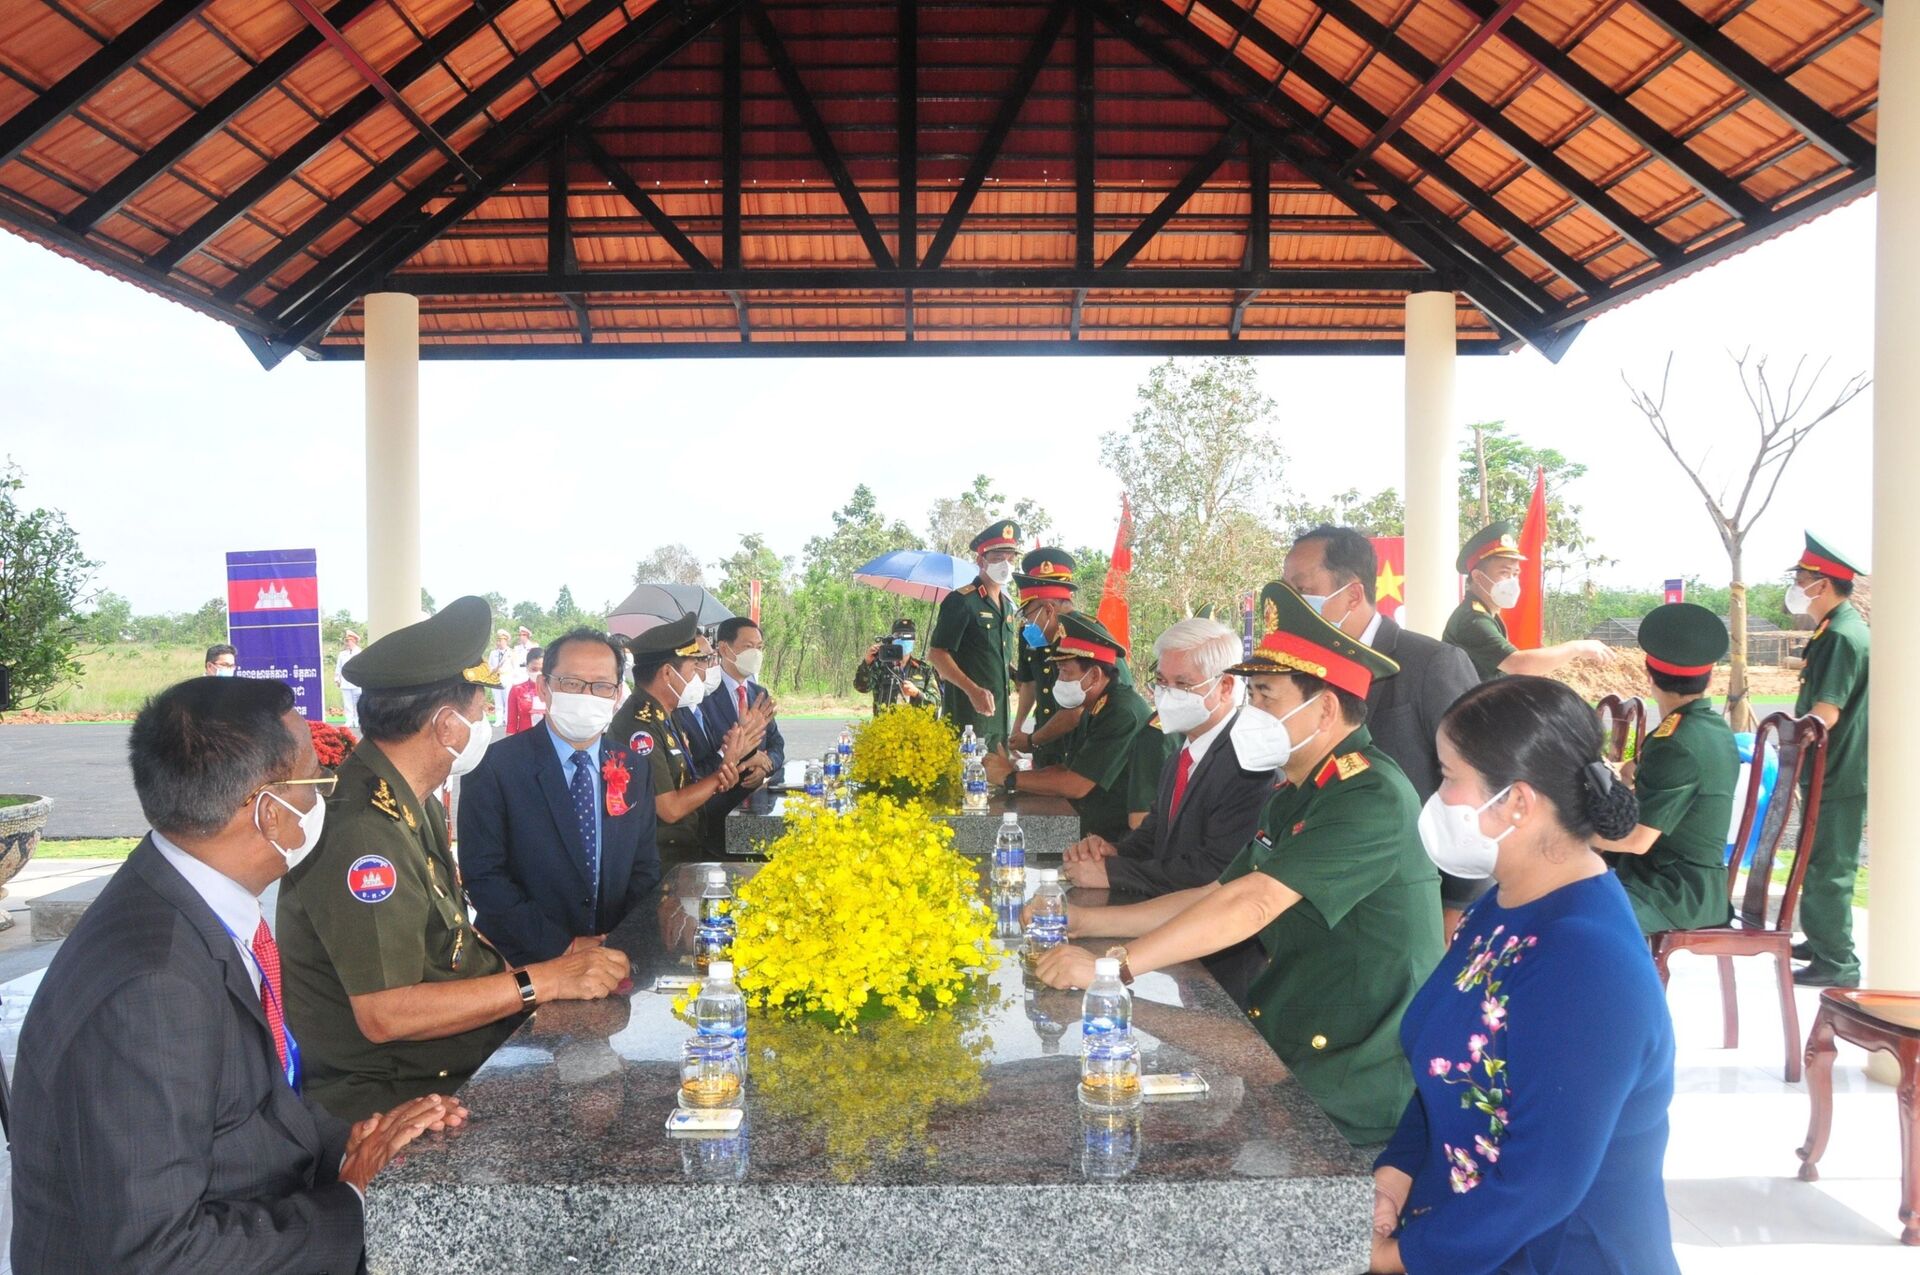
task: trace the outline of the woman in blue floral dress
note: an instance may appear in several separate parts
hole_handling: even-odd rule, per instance
[[[1395,1135],[1376,1163],[1374,1271],[1426,1275],[1676,1275],[1662,1173],[1673,1084],[1674,1042],[1666,1001],[1627,896],[1589,842],[1629,832],[1638,814],[1632,793],[1600,761],[1601,737],[1594,713],[1573,691],[1547,679],[1512,676],[1462,694],[1441,722],[1437,743],[1443,782],[1420,816],[1422,840],[1442,872],[1497,879],[1499,885],[1469,911],[1444,958],[1404,1014],[1401,1036],[1417,1088]]]

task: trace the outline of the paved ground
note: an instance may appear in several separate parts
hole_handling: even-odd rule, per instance
[[[142,835],[147,830],[131,785],[126,759],[127,723],[84,723],[80,724],[0,726],[0,791],[52,796],[56,803],[45,835],[55,838],[125,837]],[[830,746],[849,718],[804,718],[781,722],[790,759],[818,755]]]

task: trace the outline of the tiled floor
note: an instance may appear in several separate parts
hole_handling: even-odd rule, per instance
[[[1870,1275],[1920,1272],[1920,1252],[1897,1244],[1900,1160],[1894,1090],[1865,1076],[1865,1053],[1842,1043],[1834,1071],[1835,1105],[1833,1130],[1817,1184],[1799,1182],[1796,1150],[1804,1140],[1809,1110],[1805,1087],[1783,1081],[1785,1051],[1771,962],[1758,958],[1737,961],[1741,1025],[1740,1048],[1721,1050],[1718,982],[1713,962],[1682,955],[1675,960],[1670,995],[1679,1048],[1666,1175],[1677,1257],[1685,1275],[1724,1275],[1777,1272],[1795,1275]],[[1803,1043],[1817,1008],[1817,991],[1797,991]],[[1857,914],[1864,939],[1864,913]]]

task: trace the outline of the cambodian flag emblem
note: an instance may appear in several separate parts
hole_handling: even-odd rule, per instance
[[[349,870],[349,889],[354,897],[363,903],[375,903],[385,900],[393,894],[397,883],[397,876],[393,864],[383,856],[367,855],[354,860]]]

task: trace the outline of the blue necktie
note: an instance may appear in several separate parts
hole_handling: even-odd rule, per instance
[[[573,771],[569,789],[586,853],[587,873],[594,899],[592,920],[597,926],[597,912],[599,888],[599,850],[597,839],[596,791],[593,776],[592,760],[586,752],[577,749],[571,756]]]

